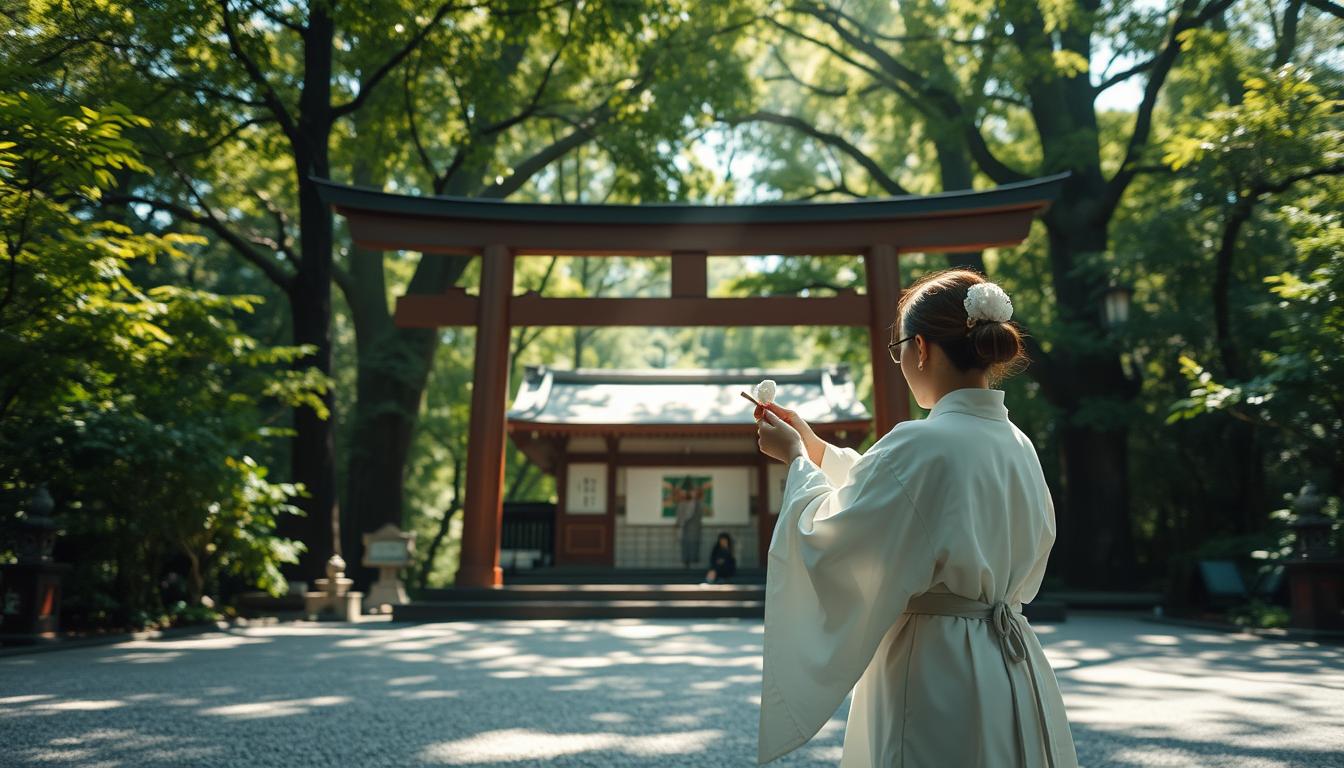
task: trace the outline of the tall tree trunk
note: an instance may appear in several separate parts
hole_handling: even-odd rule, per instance
[[[1126,376],[1115,351],[1095,342],[1106,335],[1097,303],[1107,283],[1107,275],[1076,268],[1080,256],[1105,250],[1108,227],[1087,212],[1095,209],[1103,186],[1081,173],[1070,179],[1056,206],[1047,215],[1053,279],[1061,327],[1077,329],[1059,337],[1051,353],[1049,385],[1041,388],[1059,410],[1060,487],[1057,502],[1057,543],[1053,559],[1071,586],[1089,588],[1132,586],[1135,577],[1133,536],[1129,506],[1128,428],[1120,418],[1097,418],[1128,403],[1137,393],[1136,382]],[[1070,340],[1081,329],[1088,329],[1081,344]]]
[[[294,481],[303,485],[307,493],[298,503],[305,516],[281,518],[279,534],[304,542],[307,549],[292,573],[295,578],[310,581],[324,575],[325,563],[337,540],[337,508],[333,425],[334,393],[329,391],[322,397],[329,414],[326,419],[309,407],[298,407],[294,414],[294,436],[291,442],[291,470]],[[328,255],[331,244],[330,219],[324,223],[319,220],[325,210],[320,201],[301,203],[301,226],[305,239],[305,267],[296,275],[295,288],[289,293],[294,344],[315,346],[315,353],[295,361],[296,368],[314,367],[328,376],[331,372],[330,293],[330,263],[325,270],[314,263],[322,259],[314,254],[324,247]]]
[[[1226,378],[1235,381],[1245,381],[1249,376],[1232,328],[1232,304],[1230,298],[1233,279],[1235,250],[1240,231],[1251,219],[1258,196],[1253,193],[1247,196],[1238,195],[1226,214],[1219,248],[1216,253],[1212,302],[1214,310],[1214,327],[1219,356]],[[1226,502],[1235,512],[1229,518],[1234,533],[1248,532],[1264,526],[1265,518],[1263,463],[1254,426],[1225,416],[1228,422],[1228,459],[1231,463]]]
[[[940,134],[934,141],[940,172],[941,187],[944,192],[974,189],[974,171],[967,152],[962,142],[945,134]],[[948,266],[954,268],[964,267],[985,274],[985,267],[981,250],[980,251],[948,252],[946,256]]]
[[[1048,233],[1052,286],[1055,294],[1058,334],[1047,365],[1036,373],[1051,380],[1042,383],[1042,392],[1058,410],[1060,481],[1057,508],[1057,544],[1053,558],[1069,585],[1086,588],[1121,588],[1134,585],[1136,573],[1129,489],[1128,428],[1122,412],[1138,393],[1138,381],[1126,377],[1118,351],[1108,340],[1099,306],[1111,278],[1103,264],[1093,264],[1108,248],[1112,208],[1107,205],[1112,189],[1101,169],[1101,148],[1092,83],[1084,71],[1032,79],[1026,86],[1032,117],[1041,142],[1043,173],[1071,172],[1058,199],[1044,217]],[[1011,39],[1025,56],[1048,54],[1055,45],[1035,4],[1013,6]],[[1081,21],[1057,31],[1059,46],[1088,60],[1091,54],[1091,23]]]
[[[344,546],[347,556],[347,573],[361,583],[371,580],[373,572],[360,566],[363,553],[362,536],[388,523],[403,527],[404,484],[410,450],[439,339],[434,329],[401,328],[394,325],[386,303],[381,253],[356,251],[352,259],[353,305],[358,349],[357,399],[353,410],[347,473],[347,522]],[[456,282],[471,258],[425,254],[412,282],[409,293],[441,293]]]
[[[348,573],[360,584],[369,583],[374,571],[362,567],[362,536],[388,523],[403,527],[404,488],[409,454],[440,335],[433,329],[397,328],[387,305],[382,253],[354,249],[351,262],[350,302],[356,333],[358,357],[357,399],[354,408],[347,472],[347,529],[344,539]],[[464,159],[450,175],[439,177],[436,194],[500,198],[510,190],[497,185],[483,191],[481,185],[502,134],[495,132],[485,136],[473,135],[462,149]],[[457,283],[472,257],[423,254],[406,293],[436,294]],[[499,82],[507,82],[518,67],[527,48],[513,44],[497,63]],[[360,158],[354,165],[354,183],[374,187],[382,186],[372,165]],[[498,116],[481,115],[483,124]]]
[[[1104,430],[1089,426],[1066,424],[1061,427],[1061,493],[1057,503],[1057,541],[1051,560],[1062,564],[1064,577],[1070,586],[1081,588],[1117,588],[1130,585],[1134,578],[1134,549],[1129,510],[1127,428]]]
[[[310,178],[329,176],[329,140],[332,124],[331,87],[334,23],[323,3],[314,3],[310,11],[309,25],[304,35],[304,76],[294,153],[299,199],[299,218],[302,255],[289,296],[295,345],[311,345],[315,352],[296,361],[296,368],[312,367],[329,376],[332,369],[331,304],[333,217]],[[292,577],[309,581],[324,575],[325,561],[339,543],[334,441],[334,393],[329,389],[322,398],[329,414],[326,419],[309,407],[297,407],[294,416],[295,434],[291,443],[291,468],[295,482],[302,483],[308,494],[298,502],[305,516],[282,518],[278,533],[302,541],[308,549],[290,573]]]
[[[396,327],[387,299],[383,253],[352,247],[349,268],[351,279],[346,289],[356,336],[357,360],[356,400],[352,410],[346,478],[346,524],[342,542],[349,575],[360,589],[371,582],[376,572],[363,566],[363,535],[389,523],[403,528],[405,484],[409,455],[434,358],[440,343],[437,330]],[[456,284],[472,257],[423,254],[406,293],[435,295]],[[436,193],[466,196],[479,191],[479,180],[485,171],[493,141],[474,142],[462,167]],[[351,169],[354,184],[376,188],[382,187],[381,170],[365,157],[357,157]]]

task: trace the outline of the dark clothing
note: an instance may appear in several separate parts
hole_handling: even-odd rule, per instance
[[[717,544],[713,549],[710,555],[710,563],[716,574],[719,579],[726,579],[731,577],[735,574],[736,568],[736,561],[730,549],[724,548]]]

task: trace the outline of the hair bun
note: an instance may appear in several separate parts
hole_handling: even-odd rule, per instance
[[[1023,348],[1021,335],[1013,323],[1009,321],[982,321],[977,322],[968,332],[976,358],[982,367],[987,368],[1012,362],[1021,354]]]

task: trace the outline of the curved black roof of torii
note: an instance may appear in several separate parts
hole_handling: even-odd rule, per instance
[[[911,217],[1034,206],[1055,201],[1068,172],[981,190],[966,190],[923,195],[908,195],[835,202],[801,202],[793,201],[716,205],[676,203],[617,204],[531,203],[472,197],[406,195],[347,185],[314,177],[324,201],[335,207],[391,214],[515,222],[613,224],[717,224],[811,221],[834,222]]]
[[[1033,220],[1059,196],[1067,172],[979,191],[973,190],[832,202],[772,202],[743,205],[714,205],[671,203],[631,204],[566,204],[512,202],[493,199],[395,194],[314,178],[323,200],[347,218],[355,243],[371,249],[456,253],[476,252],[489,245],[508,246],[521,253],[661,253],[693,251],[715,254],[816,253],[856,252],[882,244],[906,251],[968,250],[1020,243]]]

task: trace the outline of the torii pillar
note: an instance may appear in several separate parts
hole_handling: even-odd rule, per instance
[[[876,437],[881,438],[899,422],[909,419],[910,413],[908,385],[900,371],[891,364],[889,347],[891,323],[895,321],[895,314],[902,290],[900,278],[898,249],[892,244],[881,244],[870,247],[864,258],[870,309],[869,330],[873,384],[873,399]]]
[[[475,524],[464,525],[456,585],[464,587],[500,587],[503,581],[499,558],[504,476],[510,333],[509,307],[513,289],[514,255],[509,247],[495,244],[484,247],[481,258],[481,275],[472,388],[464,511],[464,517]]]

